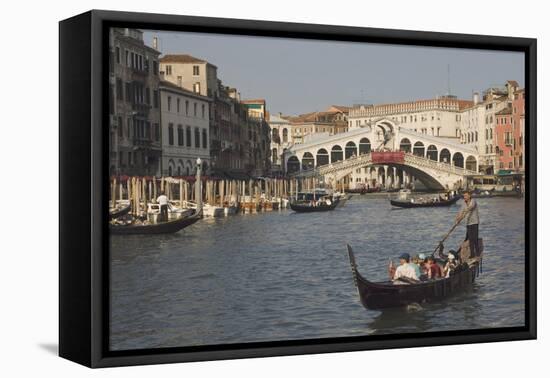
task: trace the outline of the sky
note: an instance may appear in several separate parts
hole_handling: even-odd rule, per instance
[[[185,53],[208,61],[218,67],[218,77],[225,85],[238,88],[242,99],[265,98],[268,110],[273,114],[294,115],[323,110],[332,105],[375,104],[400,102],[434,98],[448,93],[448,82],[452,94],[464,99],[471,99],[473,92],[481,92],[489,87],[504,85],[507,80],[516,80],[520,86],[524,86],[524,53],[517,52],[393,45],[242,36],[180,32],[144,31],[145,43],[151,47],[154,35],[158,37],[161,54]]]

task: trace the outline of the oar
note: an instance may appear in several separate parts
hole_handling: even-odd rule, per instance
[[[461,222],[463,218],[461,217],[458,221],[454,223],[454,224],[448,232],[438,244],[434,251],[433,250],[432,255],[435,254],[435,253],[446,240],[455,229]]]

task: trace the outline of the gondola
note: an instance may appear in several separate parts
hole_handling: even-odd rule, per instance
[[[125,206],[120,208],[116,208],[112,210],[109,211],[109,218],[110,220],[118,218],[128,214],[131,209],[131,204],[129,203]]]
[[[364,277],[358,272],[354,254],[351,246],[347,245],[348,252],[353,278],[358,291],[361,303],[366,309],[375,310],[379,310],[387,308],[402,307],[415,303],[420,304],[427,302],[432,302],[444,299],[450,296],[464,291],[470,287],[481,272],[481,268],[483,252],[483,242],[479,238],[479,243],[480,253],[479,257],[470,258],[460,266],[447,278],[442,278],[425,281],[407,280],[398,284],[391,281],[379,282],[371,282]]]
[[[326,205],[312,206],[308,203],[303,203],[291,202],[290,205],[291,209],[296,212],[305,213],[317,212],[330,211],[335,209],[338,205],[340,201],[338,199],[334,199],[330,205]]]
[[[363,188],[365,187],[361,188],[357,188],[349,189],[345,189],[345,193],[352,194],[358,194],[362,195],[367,193],[367,188]]]
[[[456,203],[462,196],[457,195],[447,200],[430,201],[422,202],[412,202],[409,200],[390,200],[391,205],[396,207],[407,208],[433,207],[443,207],[450,206]]]
[[[193,210],[190,215],[171,221],[140,225],[141,224],[116,225],[110,224],[110,233],[114,235],[126,235],[145,234],[149,235],[154,234],[160,234],[175,233],[197,222],[202,216],[202,211]]]

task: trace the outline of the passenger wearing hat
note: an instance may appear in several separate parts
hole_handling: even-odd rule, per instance
[[[456,259],[455,252],[451,250],[447,256],[448,260],[444,268],[443,273],[444,277],[449,277],[451,273],[455,270],[458,265]]]
[[[410,264],[410,255],[407,253],[403,253],[399,258],[401,264],[397,267],[393,276],[393,281],[397,280],[402,277],[417,280],[420,278],[414,266],[415,264]]]

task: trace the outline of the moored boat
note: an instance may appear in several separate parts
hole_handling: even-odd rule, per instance
[[[382,309],[396,307],[403,307],[415,303],[419,304],[441,300],[446,298],[454,294],[462,292],[471,287],[473,283],[480,273],[483,253],[483,241],[479,239],[480,256],[468,259],[461,264],[449,277],[423,281],[409,280],[396,284],[392,281],[374,282],[370,281],[359,273],[353,251],[351,246],[347,245],[348,254],[350,262],[353,277],[362,305],[367,309],[381,310]],[[464,249],[467,245],[467,241],[463,247]]]
[[[110,223],[110,233],[113,235],[149,234],[158,234],[175,233],[195,223],[202,218],[202,211],[191,210],[190,214],[182,217],[178,219],[165,222],[151,223],[141,223],[135,220],[128,223]]]
[[[291,202],[290,205],[291,209],[296,212],[308,213],[315,212],[321,212],[334,210],[339,204],[339,199],[335,198],[331,199],[327,199],[316,201],[301,201]]]
[[[118,202],[116,208],[110,208],[109,211],[109,218],[110,220],[118,218],[123,216],[129,213],[131,209],[131,205],[130,201],[124,201],[126,202],[119,204]]]

